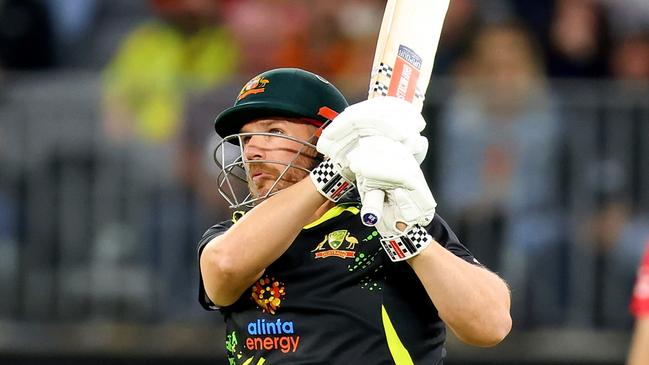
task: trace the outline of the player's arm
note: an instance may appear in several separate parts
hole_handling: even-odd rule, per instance
[[[500,277],[481,266],[472,264],[457,256],[438,243],[433,241],[428,247],[408,261],[423,285],[430,298],[438,310],[440,317],[462,341],[475,346],[493,346],[502,341],[511,329],[512,323],[510,315],[510,292],[508,286]]]
[[[306,178],[267,199],[246,214],[224,233],[211,240],[205,247],[200,257],[200,268],[206,294],[216,306],[226,306],[235,302],[263,273],[266,268],[286,251],[304,226],[308,224],[316,211],[328,200],[319,193],[310,179]]]
[[[649,364],[649,316],[645,316],[643,317],[639,317],[636,321],[628,357],[627,361],[627,365],[642,365]]]
[[[508,287],[498,276],[479,265],[474,265],[457,256],[438,243],[423,227],[429,224],[434,217],[436,203],[417,161],[403,144],[378,136],[365,138],[349,155],[350,169],[356,176],[358,187],[362,200],[366,192],[378,189],[386,191],[387,199],[384,203],[383,217],[376,226],[382,237],[381,242],[385,251],[393,261],[407,260],[417,275],[445,323],[466,343],[479,346],[491,346],[500,342],[511,330],[510,295]]]
[[[200,259],[201,274],[205,291],[210,300],[218,306],[226,306],[235,302],[247,288],[259,278],[267,267],[284,253],[290,246],[304,226],[322,215],[339,199],[355,186],[340,173],[340,168],[329,161],[324,161],[311,171],[309,177],[279,192],[261,203],[240,219],[223,234],[211,240],[203,250]]]

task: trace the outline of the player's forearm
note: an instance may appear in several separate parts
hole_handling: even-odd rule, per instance
[[[456,256],[437,243],[433,243],[423,253],[408,261],[423,284],[428,294],[438,310],[440,316],[459,338],[469,344],[477,346],[492,346],[502,341],[511,329],[510,304],[510,294],[507,285],[495,274],[481,267],[471,264]]]
[[[264,201],[245,215],[225,233],[209,242],[201,254],[201,273],[207,294],[214,303],[220,305],[231,305],[263,272],[266,268],[286,251],[304,226],[310,222],[316,212],[327,200],[316,191],[311,181],[307,178]]]

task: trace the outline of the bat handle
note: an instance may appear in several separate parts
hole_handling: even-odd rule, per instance
[[[364,199],[361,210],[361,219],[363,224],[367,226],[372,227],[376,225],[382,217],[383,206],[385,194],[383,190],[371,190],[365,193]]]

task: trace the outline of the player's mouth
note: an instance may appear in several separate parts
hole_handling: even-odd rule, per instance
[[[267,173],[260,172],[260,173],[253,174],[252,177],[253,181],[257,181],[265,179],[271,179],[273,176]]]
[[[252,180],[255,182],[258,182],[262,180],[268,180],[272,179],[274,180],[276,178],[275,175],[269,172],[262,170],[253,170],[250,175]]]

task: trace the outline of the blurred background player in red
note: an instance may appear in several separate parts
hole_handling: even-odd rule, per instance
[[[649,364],[649,239],[645,245],[645,253],[638,272],[631,303],[631,311],[636,319],[635,327],[627,361],[627,365],[640,365]]]

